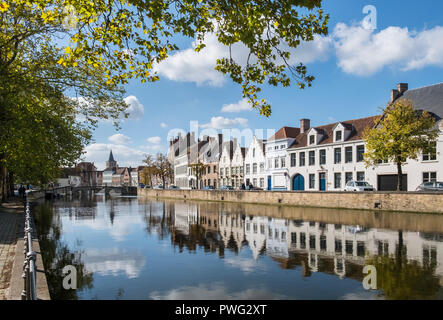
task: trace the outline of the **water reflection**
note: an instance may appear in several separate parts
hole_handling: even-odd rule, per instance
[[[179,201],[144,201],[132,198],[110,199],[98,198],[94,200],[57,201],[52,206],[52,211],[46,204],[40,207],[38,223],[43,242],[43,251],[66,252],[62,254],[45,254],[44,259],[53,298],[72,299],[183,299],[443,299],[443,217],[430,215],[379,213],[317,209]],[[61,283],[58,268],[69,262],[79,265],[83,286],[70,296],[58,290]],[[377,267],[377,291],[367,291],[362,288],[363,267],[369,263]],[[65,256],[72,257],[68,262]]]

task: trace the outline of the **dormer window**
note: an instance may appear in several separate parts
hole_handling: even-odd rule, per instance
[[[315,135],[310,135],[309,138],[309,145],[311,145],[315,144]]]
[[[335,140],[336,142],[341,141],[342,141],[342,132],[343,131],[339,130],[335,132]]]

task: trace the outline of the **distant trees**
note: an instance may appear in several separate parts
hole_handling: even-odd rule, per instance
[[[198,159],[197,162],[190,164],[189,167],[191,168],[193,176],[194,174],[196,178],[197,188],[198,189],[200,188],[200,184],[201,176],[205,174],[205,172],[207,169],[208,165],[205,164],[200,161],[200,159]]]
[[[408,159],[417,159],[420,153],[428,153],[432,152],[432,143],[436,141],[438,134],[435,119],[428,112],[414,109],[412,102],[402,99],[392,104],[388,105],[383,111],[382,115],[375,127],[368,127],[363,134],[363,139],[366,143],[366,151],[364,155],[364,160],[367,165],[376,165],[382,161],[392,161],[397,165],[398,177],[397,190],[399,191],[403,189],[402,171],[402,167]]]
[[[141,182],[148,185],[152,185],[156,181],[161,181],[164,187],[166,183],[173,180],[173,168],[166,155],[162,154],[163,153],[158,153],[155,158],[151,155],[147,155],[143,161],[146,165],[144,169],[142,170],[141,175]]]

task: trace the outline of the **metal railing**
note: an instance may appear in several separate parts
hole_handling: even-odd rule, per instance
[[[36,283],[36,252],[33,251],[32,246],[32,217],[31,217],[29,200],[26,198],[25,215],[24,252],[25,258],[23,268],[22,278],[24,279],[24,287],[21,296],[23,300],[37,300]]]

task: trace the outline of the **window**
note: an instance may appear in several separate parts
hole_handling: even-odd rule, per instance
[[[341,253],[342,251],[342,241],[339,239],[335,239],[335,252],[337,253]]]
[[[286,159],[287,158],[283,157],[281,159],[281,166],[282,168],[286,168]]]
[[[352,147],[346,147],[345,150],[345,163],[352,163],[353,160],[351,159],[353,158]]]
[[[310,137],[309,135],[309,143],[310,145],[315,144],[315,135],[311,135]]]
[[[207,168],[207,173],[210,174],[211,172],[211,168],[209,165]]]
[[[257,180],[255,177],[253,180],[253,186],[256,187],[257,185]]]
[[[295,167],[296,165],[296,153],[291,153],[291,167]]]
[[[220,174],[222,177],[224,173],[224,169],[222,168],[220,168]]]
[[[279,158],[275,158],[274,161],[275,166],[273,167],[278,168],[279,168]]]
[[[253,174],[256,174],[257,172],[257,163],[253,163]]]
[[[280,147],[276,146],[274,148],[275,150],[279,150],[277,149]]]
[[[341,162],[341,148],[335,148],[334,151],[334,163],[336,164],[340,164]]]
[[[352,181],[353,177],[353,173],[351,172],[346,172],[345,175],[345,181],[346,179],[345,183],[347,183],[351,181]]]
[[[294,245],[296,245],[297,241],[297,234],[296,232],[292,232],[291,235],[291,243]]]
[[[253,148],[253,157],[255,157],[255,148]]]
[[[265,164],[263,162],[261,163],[260,164],[260,172],[263,173],[264,172],[264,168]]]
[[[303,232],[301,232],[300,235],[300,247],[301,249],[305,249],[306,247],[306,234]]]
[[[365,172],[357,172],[357,181],[365,181]]]
[[[250,164],[246,164],[246,174],[250,174]]]
[[[260,178],[260,188],[264,188],[264,178]]]
[[[334,176],[334,186],[336,189],[341,188],[341,173],[335,173]]]
[[[342,139],[342,131],[336,131],[335,136],[335,141],[341,141]]]
[[[322,149],[324,150],[320,150],[320,165],[325,165],[326,163],[326,150]]]
[[[327,247],[327,240],[325,235],[321,235],[320,238],[320,250],[322,251],[326,251]]]
[[[358,162],[362,162],[363,160],[363,155],[365,151],[365,149],[364,145],[360,145],[356,147],[356,161]]]
[[[299,166],[305,166],[305,152],[300,152],[299,155]]]
[[[217,168],[215,164],[213,167],[213,172],[216,173],[217,172]]]
[[[309,245],[310,249],[311,249],[315,250],[316,248],[316,240],[315,235],[310,235],[309,240]]]
[[[315,187],[315,174],[310,174],[309,177],[309,187],[310,189],[314,189]]]
[[[315,165],[315,151],[309,151],[309,165],[311,166]]]
[[[272,169],[272,159],[268,159],[268,168],[271,169]]]
[[[345,243],[345,250],[347,255],[352,255],[353,253],[353,241],[349,240],[346,240]]]
[[[436,182],[437,180],[436,172],[424,172],[423,175],[423,183],[430,182]]]
[[[423,161],[432,161],[436,160],[436,142],[431,142],[429,145],[429,146],[428,150],[424,151],[427,152],[423,154]]]
[[[226,168],[226,174],[228,177],[229,173],[229,168]]]

